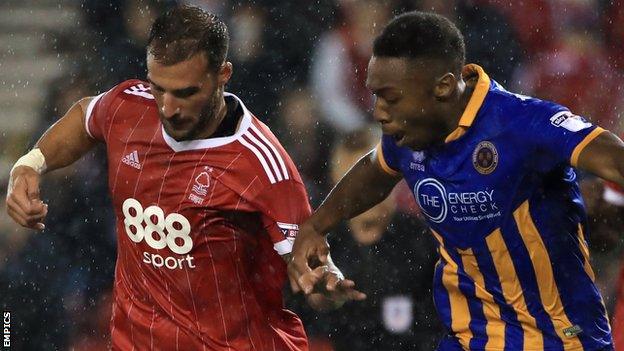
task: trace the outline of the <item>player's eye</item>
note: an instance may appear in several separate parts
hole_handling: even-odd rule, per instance
[[[392,105],[397,103],[400,99],[397,97],[392,97],[384,99],[388,105]]]
[[[192,89],[191,90],[187,90],[179,91],[174,92],[174,95],[179,98],[187,98],[192,96],[196,94],[198,90]]]

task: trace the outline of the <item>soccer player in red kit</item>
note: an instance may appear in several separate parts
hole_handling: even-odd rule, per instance
[[[286,264],[280,255],[287,258],[301,222],[311,214],[306,192],[294,164],[271,131],[250,112],[239,98],[223,90],[232,73],[232,64],[226,61],[228,42],[227,28],[218,18],[197,8],[181,7],[167,12],[153,23],[147,50],[148,81],[129,80],[100,95],[79,101],[38,142],[36,148],[20,159],[12,169],[7,202],[8,214],[22,226],[41,229],[48,208],[39,200],[39,174],[73,163],[98,141],[106,143],[109,173],[109,187],[117,220],[118,254],[116,267],[111,338],[113,350],[307,350],[306,336],[298,316],[283,308],[282,288],[286,280]],[[321,271],[330,290],[316,296],[316,307],[331,306],[337,301],[364,298],[339,273],[330,269]]]

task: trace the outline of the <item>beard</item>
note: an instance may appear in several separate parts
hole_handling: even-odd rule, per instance
[[[220,89],[216,89],[202,108],[202,109],[198,117],[184,116],[178,113],[166,119],[160,112],[160,118],[165,128],[165,130],[171,137],[177,141],[185,141],[198,139],[199,136],[216,123],[217,108],[218,106],[220,95],[219,93]]]

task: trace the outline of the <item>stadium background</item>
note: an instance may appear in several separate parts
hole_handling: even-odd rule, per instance
[[[491,76],[511,90],[559,102],[620,135],[624,132],[624,1],[616,0],[476,0],[438,1],[376,0],[254,1],[196,0],[187,2],[217,13],[227,21],[231,35],[229,59],[234,65],[234,77],[226,89],[240,96],[249,108],[273,129],[297,164],[306,183],[313,205],[317,205],[332,184],[331,169],[341,162],[337,144],[350,150],[360,150],[371,130],[375,130],[370,113],[372,98],[363,86],[373,36],[394,14],[413,9],[433,10],[452,18],[466,35],[468,62],[480,63]],[[12,340],[20,349],[45,350],[94,350],[106,349],[115,252],[113,224],[107,193],[101,148],[71,167],[49,174],[42,185],[43,196],[50,205],[46,231],[41,235],[15,227],[6,214],[3,201],[0,205],[0,303],[4,311],[12,311]],[[0,193],[5,196],[9,167],[35,142],[37,137],[80,97],[97,94],[128,78],[144,77],[144,47],[151,20],[175,1],[119,0],[1,0],[0,13]],[[586,175],[582,178],[593,231],[590,236],[594,267],[609,311],[615,302],[615,285],[621,264],[624,223],[621,209],[602,201],[602,184]],[[303,314],[312,336],[322,342],[326,332],[313,326],[318,319],[294,299],[288,304]],[[398,190],[395,200],[399,211],[419,221],[409,196]],[[415,310],[416,314],[436,324],[437,318],[425,308]],[[324,325],[336,322],[337,316],[325,316]],[[351,323],[357,326],[363,316],[353,315]],[[330,349],[329,343],[316,348]]]

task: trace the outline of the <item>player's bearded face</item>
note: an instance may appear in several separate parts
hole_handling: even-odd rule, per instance
[[[218,108],[219,96],[219,90],[215,89],[213,93],[207,98],[198,113],[185,113],[181,111],[169,117],[165,117],[161,110],[160,117],[166,132],[172,137],[178,141],[187,140],[191,140],[201,138],[200,134],[206,130],[211,123],[216,117]]]
[[[147,62],[149,79],[152,93],[158,107],[160,119],[167,134],[178,141],[208,138],[220,122],[217,118],[224,108],[222,96],[224,83],[229,79],[230,66],[225,65],[225,75],[223,66],[218,72],[209,71],[207,58],[202,54],[197,54],[186,60],[178,63],[167,65],[161,63],[148,53]]]

